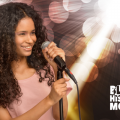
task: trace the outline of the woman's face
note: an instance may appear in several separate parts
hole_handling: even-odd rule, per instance
[[[34,45],[36,41],[35,28],[34,23],[32,19],[28,17],[24,17],[26,18],[22,18],[19,22],[16,29],[15,34],[16,50],[17,53],[19,57],[21,57],[30,56],[32,52],[32,48]]]

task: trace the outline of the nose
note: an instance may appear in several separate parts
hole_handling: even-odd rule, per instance
[[[29,34],[26,41],[28,43],[33,43],[33,40],[31,36]]]

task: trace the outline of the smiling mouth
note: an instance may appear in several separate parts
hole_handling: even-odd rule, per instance
[[[32,46],[28,46],[28,47],[21,46],[23,49],[28,51],[32,50]]]
[[[28,46],[24,47],[26,46],[22,46],[20,47],[27,48],[31,48],[33,46]]]

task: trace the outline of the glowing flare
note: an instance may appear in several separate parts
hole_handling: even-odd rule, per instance
[[[98,0],[98,5],[101,10],[104,11],[106,10],[108,5],[110,1],[111,0]]]

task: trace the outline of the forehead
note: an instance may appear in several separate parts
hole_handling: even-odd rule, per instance
[[[28,17],[24,17],[26,18],[22,18],[18,23],[17,28],[16,26],[16,31],[30,31],[34,29],[35,29],[34,23],[32,19]]]

